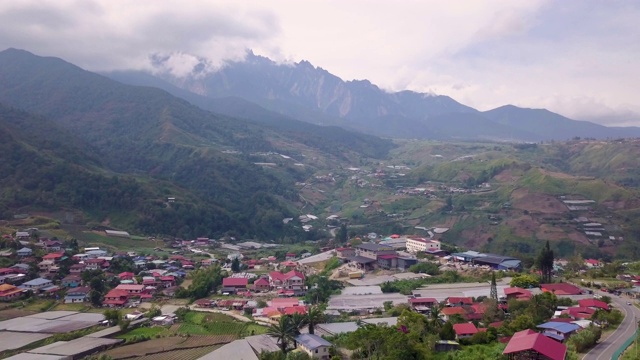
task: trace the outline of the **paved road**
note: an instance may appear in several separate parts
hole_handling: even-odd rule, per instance
[[[627,301],[633,301],[626,298],[600,292],[601,295],[606,295],[611,297],[613,303],[618,309],[622,311],[624,315],[624,319],[615,332],[595,346],[591,351],[584,356],[583,360],[600,360],[611,359],[613,354],[627,339],[633,335],[636,329],[637,320],[640,320],[640,309],[632,305],[627,305]]]

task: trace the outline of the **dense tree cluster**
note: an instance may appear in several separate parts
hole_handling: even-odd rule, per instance
[[[190,285],[186,289],[181,287],[176,292],[176,297],[183,298],[190,298],[194,300],[206,297],[212,292],[216,291],[218,287],[222,284],[223,275],[220,266],[212,266],[205,269],[201,269],[189,273],[189,277],[192,281]]]

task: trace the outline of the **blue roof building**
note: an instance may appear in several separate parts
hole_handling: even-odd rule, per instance
[[[543,329],[543,335],[547,336],[558,341],[563,342],[569,338],[573,334],[581,328],[579,325],[571,323],[559,322],[555,322],[551,321],[537,326],[538,328]]]
[[[307,353],[311,358],[318,359],[330,359],[331,357],[329,349],[332,345],[331,343],[319,336],[314,334],[302,334],[295,338],[299,348]]]

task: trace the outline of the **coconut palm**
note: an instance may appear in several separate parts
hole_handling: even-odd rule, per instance
[[[324,314],[322,310],[317,306],[311,306],[308,310],[307,314],[306,315],[306,322],[308,326],[308,330],[309,334],[314,334],[314,329],[316,325],[324,321]]]
[[[440,317],[442,308],[438,305],[434,305],[430,310],[431,324],[432,328],[436,329],[440,329],[442,326],[442,322]]]
[[[289,316],[282,316],[277,324],[273,324],[267,331],[267,335],[276,338],[278,344],[283,354],[286,354],[288,345],[290,341],[292,341],[297,334],[297,330],[294,326]]]

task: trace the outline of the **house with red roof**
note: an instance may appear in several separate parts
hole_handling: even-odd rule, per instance
[[[70,274],[79,275],[86,270],[86,265],[84,264],[74,264],[70,266],[69,270]]]
[[[566,346],[544,335],[540,334],[528,329],[514,334],[507,345],[503,353],[509,360],[532,359],[564,360],[566,356],[567,350]]]
[[[469,338],[475,334],[478,333],[478,329],[476,327],[472,322],[467,322],[469,323],[461,323],[455,324],[454,323],[453,328],[456,334],[456,338],[458,339]]]
[[[93,258],[95,259],[88,259],[84,261],[85,267],[86,265],[86,270],[101,270],[107,268],[108,268],[109,264],[105,259]]]
[[[195,306],[201,308],[208,308],[212,307],[215,303],[215,301],[214,300],[203,298],[205,299],[199,299],[194,302]]]
[[[118,277],[121,281],[124,280],[132,280],[135,278],[135,274],[131,272],[123,272],[119,274],[118,273]]]
[[[264,277],[262,277],[258,279],[253,283],[253,289],[254,291],[258,291],[265,292],[270,290],[270,286],[269,279]]]
[[[529,300],[533,297],[531,291],[517,287],[510,287],[504,289],[505,297],[506,295],[507,300],[513,299],[520,300]]]
[[[105,296],[105,300],[103,301],[103,305],[106,305],[110,307],[120,307],[124,306],[127,302],[130,296],[128,291],[116,288],[109,291]]]
[[[594,299],[583,299],[578,301],[579,308],[580,307],[582,307],[591,308],[595,310],[600,309],[607,311],[611,310],[610,309],[609,305],[606,303],[600,300]]]
[[[7,284],[4,284],[0,285],[0,301],[8,301],[13,300],[22,296],[23,294],[23,290],[13,285]]]
[[[63,249],[62,248],[63,243],[57,240],[43,240],[45,241],[41,241],[40,245],[43,246],[48,253],[53,252],[57,252]]]
[[[269,273],[269,282],[271,287],[275,289],[292,292],[292,295],[299,295],[304,294],[305,290],[305,276],[300,272],[295,270],[291,270],[285,274],[275,271]]]
[[[43,256],[42,259],[45,260],[50,260],[55,262],[59,262],[64,256],[64,252],[60,251],[61,252],[55,252],[49,253]]]
[[[121,284],[117,286],[116,286],[115,290],[120,290],[125,291],[130,295],[134,295],[139,294],[143,292],[145,287],[144,285],[132,284]]]
[[[602,266],[601,262],[595,259],[588,259],[584,260],[584,263],[587,268],[598,268]]]
[[[168,275],[170,276],[161,276],[159,277],[159,281],[162,287],[167,288],[168,288],[172,287],[176,285],[176,281],[174,276]]]
[[[591,319],[592,315],[597,311],[595,309],[587,307],[571,307],[567,309],[562,311],[562,314],[565,314],[576,320],[578,320]]]
[[[17,273],[17,270],[13,268],[0,268],[0,276],[13,274]]]
[[[449,297],[445,299],[446,305],[447,306],[451,306],[451,307],[455,306],[472,305],[473,301],[471,297]]]
[[[296,258],[296,254],[294,253],[286,253],[285,258],[286,261],[294,260]]]
[[[461,307],[445,307],[440,310],[440,315],[445,321],[449,320],[451,316],[456,315],[464,316],[466,315],[466,311]]]
[[[569,295],[582,295],[582,290],[578,287],[574,285],[566,283],[554,283],[552,284],[540,284],[540,288],[541,288],[543,292],[549,292],[553,293],[558,296]]]
[[[228,277],[223,279],[223,287],[221,291],[223,293],[235,293],[240,290],[246,290],[248,285],[248,278],[236,278]]]

